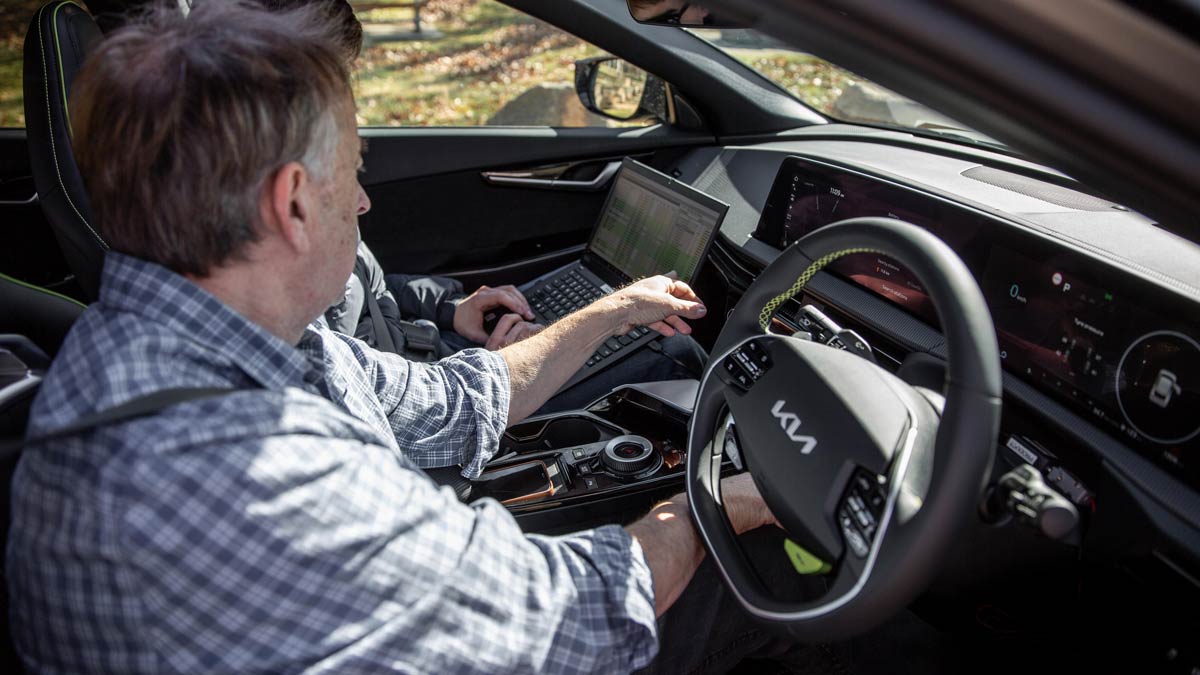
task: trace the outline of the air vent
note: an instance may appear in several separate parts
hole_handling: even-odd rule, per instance
[[[984,166],[978,166],[962,171],[962,176],[1062,207],[1083,211],[1099,212],[1113,210],[1124,210],[1124,208],[1112,202],[1062,187],[1042,182],[1035,179]]]

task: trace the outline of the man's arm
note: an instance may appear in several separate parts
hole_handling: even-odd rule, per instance
[[[703,558],[705,553],[691,519],[685,495],[681,494],[654,507],[648,515],[625,528],[641,546],[654,580],[656,616],[662,616],[685,589]],[[722,480],[721,485],[722,499],[731,523],[738,534],[777,522],[764,503],[749,474],[745,473]]]
[[[509,368],[512,393],[508,419],[509,424],[519,421],[539,408],[579,369],[604,340],[615,334],[622,334],[639,325],[647,325],[668,337],[678,332],[687,334],[692,331],[683,319],[697,319],[705,315],[705,308],[687,284],[664,276],[657,276],[640,281],[603,298],[564,318],[537,334],[500,350]],[[505,332],[522,319],[516,315],[505,315],[495,331]]]
[[[524,535],[507,509],[490,498],[466,506],[380,445],[306,433],[193,447],[188,461],[148,454],[144,463],[124,474],[121,540],[132,546],[128,569],[164,657],[159,669],[223,672],[315,670],[338,672],[388,672],[400,664],[412,672],[630,672],[647,665],[657,649],[651,573],[637,543],[617,525],[559,537]],[[338,417],[304,399],[298,412],[306,427],[341,426]]]
[[[379,400],[401,454],[424,469],[461,464],[466,477],[472,478],[479,475],[498,447],[500,438],[507,425],[511,389],[507,364],[498,353],[479,350],[466,350],[434,363],[415,363],[397,355],[375,350],[359,341],[326,331],[322,337],[326,358],[334,360],[355,360],[363,371],[359,385],[349,387],[344,395],[369,395]]]

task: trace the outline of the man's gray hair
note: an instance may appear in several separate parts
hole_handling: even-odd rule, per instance
[[[260,239],[259,197],[268,180],[288,162],[301,162],[317,182],[330,178],[341,134],[339,120],[353,104],[348,72],[337,31],[320,8],[305,7],[273,13],[253,5],[210,1],[197,4],[186,17],[170,6],[154,8],[104,41],[89,58],[75,84],[71,104],[74,151],[89,192],[98,227],[112,248],[202,278],[213,268],[239,258],[247,245]]]

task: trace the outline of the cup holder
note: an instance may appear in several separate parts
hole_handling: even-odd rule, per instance
[[[500,454],[511,452],[519,454],[559,449],[605,441],[620,435],[620,430],[590,416],[574,414],[566,416],[530,421],[515,425],[506,430],[500,442]]]

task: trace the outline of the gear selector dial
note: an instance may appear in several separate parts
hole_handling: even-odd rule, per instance
[[[612,439],[606,446],[601,456],[602,464],[606,470],[617,476],[633,476],[657,469],[662,463],[661,455],[653,449],[652,445],[646,438],[636,435],[623,435]]]

